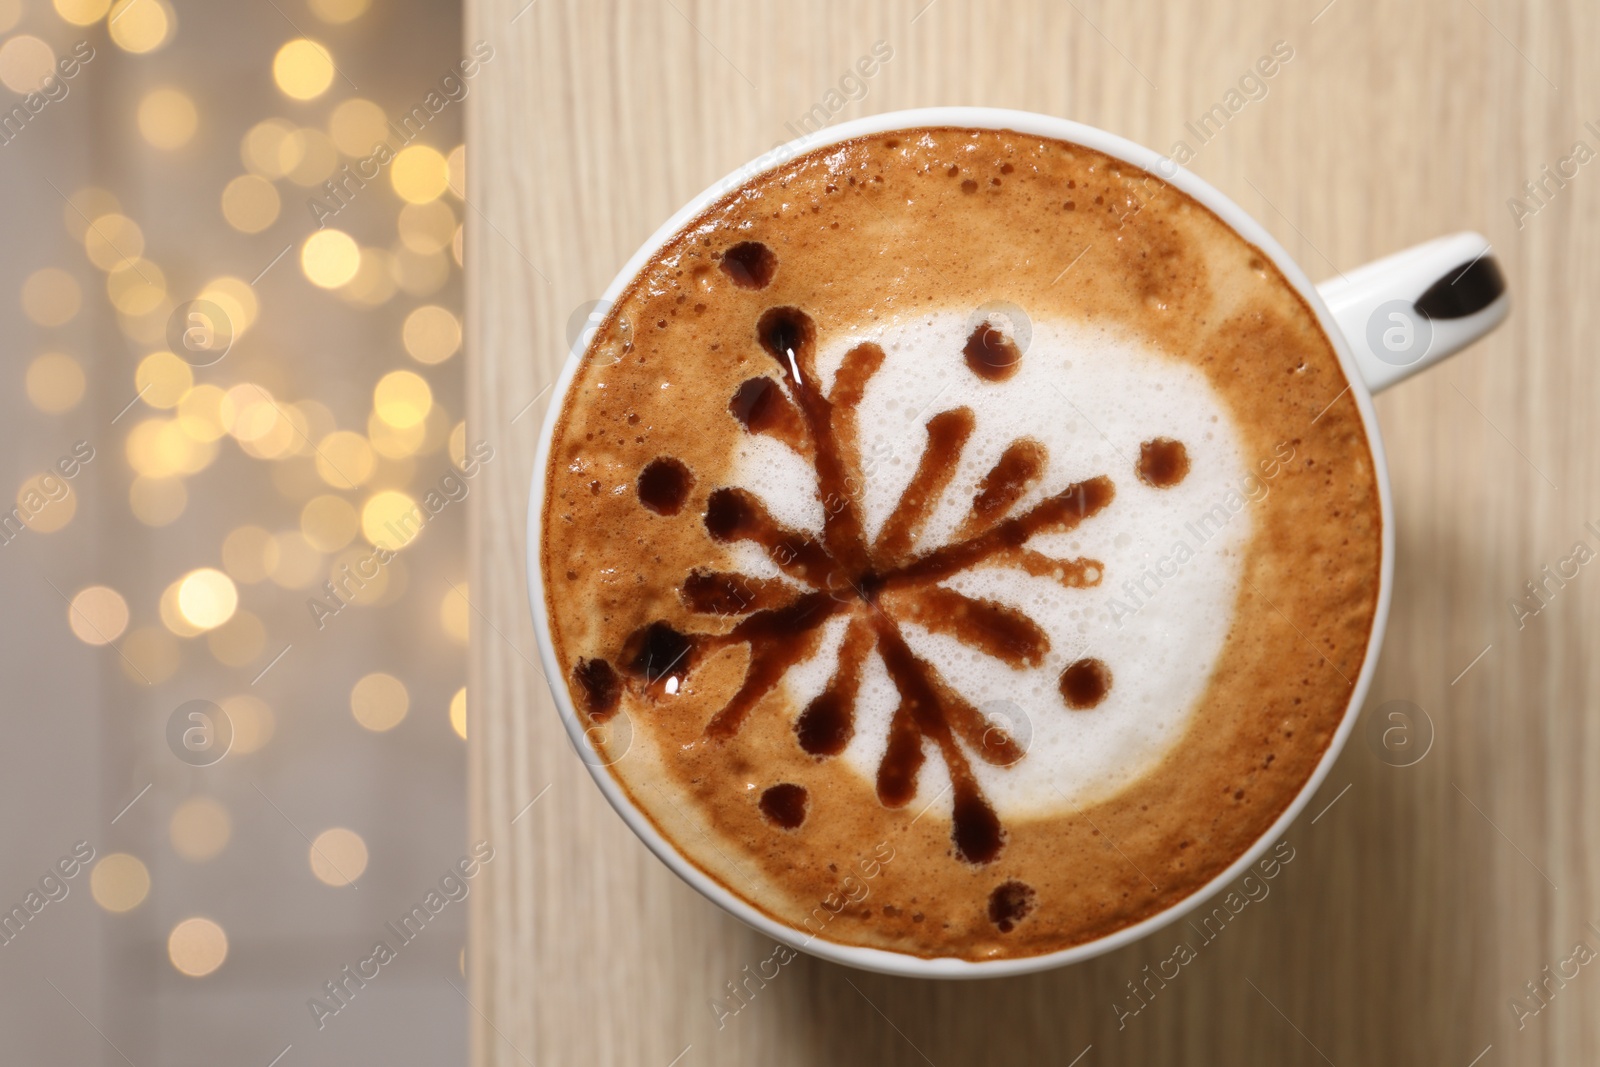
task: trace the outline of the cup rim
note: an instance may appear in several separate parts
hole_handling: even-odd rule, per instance
[[[928,127],[1004,130],[1079,144],[1147,171],[1198,201],[1273,262],[1308,305],[1333,348],[1359,410],[1374,465],[1382,525],[1378,597],[1363,663],[1336,731],[1311,775],[1272,825],[1224,870],[1198,889],[1148,918],[1096,939],[1040,955],[976,961],[952,957],[924,957],[803,936],[736,895],[685,857],[634,804],[590,744],[555,657],[540,566],[541,516],[547,467],[556,423],[586,346],[581,335],[575,340],[555,384],[540,433],[530,491],[526,548],[527,582],[539,652],[551,693],[569,738],[607,801],[647,847],[693,889],[749,926],[787,946],[836,963],[895,976],[955,979],[1005,977],[1040,972],[1088,960],[1131,944],[1183,918],[1243,875],[1302,813],[1326,779],[1355,726],[1374,675],[1391,602],[1394,553],[1393,509],[1388,469],[1373,402],[1347,342],[1309,276],[1260,223],[1212,185],[1163,154],[1115,134],[1076,121],[1020,110],[980,107],[934,107],[887,112],[844,122],[781,144],[735,170],[701,192],[663,223],[616,274],[599,299],[611,304],[666,242],[721,198],[756,177],[799,156],[858,137]]]

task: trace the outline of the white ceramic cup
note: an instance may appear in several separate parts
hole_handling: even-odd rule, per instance
[[[1294,821],[1320,787],[1354,727],[1374,672],[1391,598],[1394,541],[1391,491],[1371,395],[1472,343],[1498,325],[1509,312],[1509,298],[1485,238],[1468,232],[1428,242],[1343,274],[1318,287],[1260,224],[1215,188],[1161,154],[1099,129],[1035,113],[985,108],[931,108],[888,113],[839,124],[775,148],[701,193],[658,229],[613,279],[597,306],[607,310],[659,249],[715,202],[766,171],[811,151],[864,135],[929,127],[1005,130],[1080,144],[1153,174],[1200,202],[1272,261],[1314,311],[1349,380],[1374,457],[1382,515],[1382,561],[1376,610],[1363,664],[1339,727],[1311,777],[1266,833],[1207,885],[1157,914],[1107,936],[1050,954],[975,962],[952,958],[926,958],[820,940],[765,916],[687,860],[627,798],[589,738],[564,681],[567,672],[555,659],[540,567],[542,500],[556,414],[561,410],[592,330],[580,332],[554,389],[535,460],[529,508],[528,580],[540,655],[566,730],[605,797],[649,848],[692,887],[742,921],[782,943],[838,963],[896,975],[948,978],[998,977],[1033,972],[1078,962],[1129,944],[1179,919],[1241,876]]]

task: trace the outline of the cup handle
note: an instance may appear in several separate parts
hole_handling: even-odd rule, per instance
[[[1510,297],[1487,238],[1471,231],[1428,241],[1324,281],[1317,288],[1355,356],[1356,365],[1369,391],[1374,394],[1461,350],[1493,330],[1510,312]]]

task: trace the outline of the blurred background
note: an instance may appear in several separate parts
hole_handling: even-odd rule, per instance
[[[466,498],[476,469],[461,412],[462,110],[480,66],[464,67],[457,5],[406,0],[270,0],[257,4],[179,4],[156,0],[0,0],[0,330],[6,339],[0,425],[0,590],[9,624],[0,652],[6,727],[0,774],[0,1025],[7,1062],[176,1064],[460,1061],[466,1048],[464,945],[471,869],[465,815]]]

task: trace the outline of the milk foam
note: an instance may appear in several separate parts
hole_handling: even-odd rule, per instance
[[[982,380],[969,370],[961,352],[974,324],[970,312],[947,311],[877,323],[843,336],[820,330],[816,368],[828,388],[848,349],[866,340],[879,343],[888,358],[866,389],[859,411],[864,517],[869,538],[877,535],[915,471],[926,441],[923,425],[938,412],[961,406],[972,408],[977,423],[952,480],[915,544],[919,553],[949,542],[968,511],[979,481],[1013,440],[1028,436],[1044,445],[1049,459],[1044,476],[1010,512],[1015,515],[1072,483],[1105,474],[1117,487],[1114,502],[1070,532],[1037,535],[1027,546],[1056,559],[1092,558],[1105,565],[1100,586],[1075,590],[1006,566],[987,565],[956,574],[943,584],[971,597],[993,600],[1023,611],[1049,635],[1051,648],[1040,668],[1016,670],[950,637],[902,622],[910,648],[1027,750],[1020,762],[1004,768],[970,760],[1001,821],[1085,807],[1139,778],[1175,746],[1210,676],[1231,624],[1252,517],[1240,491],[1257,457],[1246,457],[1222,401],[1198,371],[1160,354],[1117,328],[1036,318],[1017,374],[1002,383]],[[734,481],[760,496],[775,519],[820,535],[823,512],[811,463],[770,437],[744,437],[734,464]],[[865,665],[853,740],[839,758],[870,781],[875,779],[898,694],[876,652]],[[827,684],[844,631],[843,618],[829,621],[818,655],[790,671],[783,682],[798,713]],[[1105,662],[1114,681],[1103,703],[1082,712],[1065,707],[1057,680],[1066,665],[1087,655]],[[1142,443],[1157,437],[1172,437],[1186,446],[1191,470],[1180,484],[1163,490],[1146,486],[1135,473]],[[949,775],[934,743],[928,739],[914,809],[950,810]],[[750,543],[731,546],[745,574],[775,576],[776,568]],[[1194,553],[1171,576],[1180,542]],[[1022,341],[1005,318],[992,321]]]

